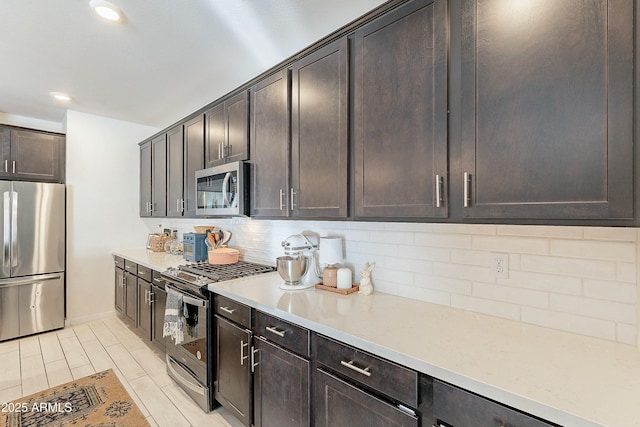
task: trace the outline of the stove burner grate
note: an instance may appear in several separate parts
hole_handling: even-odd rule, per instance
[[[201,276],[217,281],[223,281],[275,271],[274,267],[243,261],[239,261],[235,264],[217,265],[210,264],[205,262],[182,265],[177,267],[182,271]]]

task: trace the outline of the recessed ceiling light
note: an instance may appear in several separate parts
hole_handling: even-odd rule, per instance
[[[54,98],[59,101],[67,102],[72,100],[72,97],[67,94],[59,92],[50,92],[50,95]]]
[[[118,22],[122,21],[124,16],[122,12],[118,7],[111,3],[107,1],[103,0],[91,0],[89,3],[91,8],[99,15],[105,19],[114,22]]]

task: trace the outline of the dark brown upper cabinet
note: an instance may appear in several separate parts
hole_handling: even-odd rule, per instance
[[[184,123],[184,193],[183,216],[188,217],[195,217],[196,207],[196,187],[195,172],[204,168],[205,138],[204,127],[204,116],[200,115]]]
[[[290,112],[290,92],[291,88],[289,71],[284,69],[259,82],[251,88],[251,154],[252,160],[251,179],[251,216],[262,217],[285,217],[289,215],[290,205],[289,189],[290,151],[290,128],[289,124]]]
[[[507,2],[495,0],[463,0],[461,14],[461,170],[456,178],[464,218],[560,219],[615,219],[633,218],[633,1],[572,1],[540,0],[533,2]]]
[[[167,153],[167,164],[166,175],[167,185],[166,189],[167,193],[167,217],[182,217],[184,208],[184,159],[185,155],[184,144],[184,132],[183,125],[178,125],[166,133]]]
[[[147,141],[140,144],[140,177],[139,212],[141,217],[150,217],[152,212],[151,209],[151,182],[152,174],[151,176],[152,164],[151,145],[151,141]]]
[[[347,218],[348,164],[348,45],[346,37],[316,51],[293,64],[292,69],[292,140],[291,187],[289,191],[289,203],[294,217]]]
[[[167,217],[167,141],[166,134],[162,134],[140,145],[140,216],[145,217],[152,216]]]
[[[423,218],[447,216],[447,65],[448,43],[447,4],[445,0],[414,0],[359,28],[355,33],[355,67],[353,79],[354,97],[354,149],[353,156],[354,182],[353,186],[354,212],[355,218]]]
[[[205,156],[207,168],[230,162],[245,160],[249,159],[249,93],[245,90],[215,106],[205,112],[206,122],[206,148]]]
[[[5,179],[45,182],[64,182],[64,149],[65,137],[61,135],[24,129],[15,129],[7,127],[0,127],[0,178]]]

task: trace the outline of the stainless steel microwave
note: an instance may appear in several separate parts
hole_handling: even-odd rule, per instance
[[[203,216],[245,216],[249,207],[248,198],[248,164],[241,161],[229,163],[206,169],[196,171],[196,215]]]

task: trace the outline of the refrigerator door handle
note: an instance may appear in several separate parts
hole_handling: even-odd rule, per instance
[[[3,193],[3,199],[4,227],[3,242],[2,265],[4,270],[10,269],[10,243],[11,233],[10,226],[8,218],[10,218],[10,202],[11,204],[10,195],[11,194],[8,190]],[[9,276],[8,271],[5,271],[5,275]]]
[[[18,260],[19,256],[18,251],[17,220],[18,214],[17,210],[18,208],[18,192],[13,191],[11,199],[11,242],[11,267],[16,267],[18,264]]]

